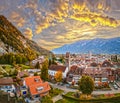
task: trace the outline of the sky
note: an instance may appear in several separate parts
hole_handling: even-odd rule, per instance
[[[103,38],[109,38],[120,37],[120,0],[0,0],[0,15],[3,15],[19,29],[23,34],[25,36],[29,39],[33,40],[38,43],[38,45],[47,49],[50,50],[57,48],[66,44],[73,43],[77,41],[86,39]]]

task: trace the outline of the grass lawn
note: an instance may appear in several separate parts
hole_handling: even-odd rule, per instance
[[[16,69],[12,68],[14,67],[10,65],[0,65],[0,70],[2,73],[6,73],[9,74],[10,70],[12,72]]]
[[[64,95],[70,96],[74,96],[72,95],[76,93],[74,92],[69,92],[66,94]]]
[[[64,99],[61,99],[55,102],[56,103],[79,103],[77,101]],[[81,102],[80,101],[80,103],[81,103]]]
[[[26,65],[20,64],[18,65],[20,66],[22,70],[29,69],[31,69],[31,67]]]
[[[75,98],[74,96],[75,92],[68,92],[67,94],[63,95],[63,99],[60,100],[55,103],[120,103],[120,93],[114,94],[109,95],[111,96],[107,96],[103,94],[101,95],[96,95],[92,97],[96,97],[94,98],[92,98],[88,100],[86,99]]]
[[[76,101],[68,98],[64,98],[64,99],[59,100],[54,103],[120,103],[120,101],[116,100],[112,101],[107,100],[109,101]]]
[[[56,88],[52,88],[50,91],[50,96],[53,97],[63,93],[63,90]]]
[[[117,102],[118,101],[114,102],[100,102],[102,101],[98,102],[100,101],[96,102],[91,101],[89,102],[81,102],[72,100],[66,99],[62,99],[55,102],[56,103],[120,103],[119,101]]]
[[[14,74],[15,70],[19,68],[21,68],[21,70],[30,69],[30,66],[28,66],[21,64],[17,64],[18,67],[15,67],[11,65],[6,64],[8,65],[0,65],[0,77],[8,76],[12,76]],[[15,69],[15,68],[16,68],[16,69]]]

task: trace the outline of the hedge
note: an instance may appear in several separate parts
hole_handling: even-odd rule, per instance
[[[111,97],[107,98],[97,99],[83,100],[78,99],[80,98],[75,98],[70,96],[64,95],[62,95],[64,99],[65,98],[71,100],[82,102],[93,102],[91,103],[96,102],[105,102],[116,103],[120,103],[120,96]]]

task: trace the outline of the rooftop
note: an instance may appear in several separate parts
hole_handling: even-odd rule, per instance
[[[52,65],[48,68],[50,69],[48,70],[59,71],[65,72],[66,68],[66,66],[60,65]]]
[[[41,83],[29,86],[30,91],[32,95],[34,95],[44,93],[50,90],[50,87],[48,83],[46,82],[42,83]]]
[[[24,78],[26,85],[29,86],[36,84],[42,83],[42,81],[40,77],[41,76],[30,76],[25,78]]]
[[[3,77],[5,78],[0,78],[0,85],[9,85],[13,84],[13,79],[10,77]]]

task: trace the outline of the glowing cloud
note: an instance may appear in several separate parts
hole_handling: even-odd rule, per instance
[[[32,35],[32,30],[29,28],[27,28],[24,30],[24,34],[26,38],[31,39],[32,39],[33,33]]]
[[[17,27],[23,27],[26,22],[24,18],[20,16],[20,14],[16,12],[12,12],[10,16],[11,21],[17,25]]]
[[[102,38],[116,37],[119,36],[120,32],[119,30],[120,26],[120,4],[119,0],[12,0],[11,2],[8,0],[0,0],[0,13],[4,15],[15,25],[20,29],[27,38],[32,39],[38,42],[39,44],[47,49],[51,49],[54,48],[83,39]]]

